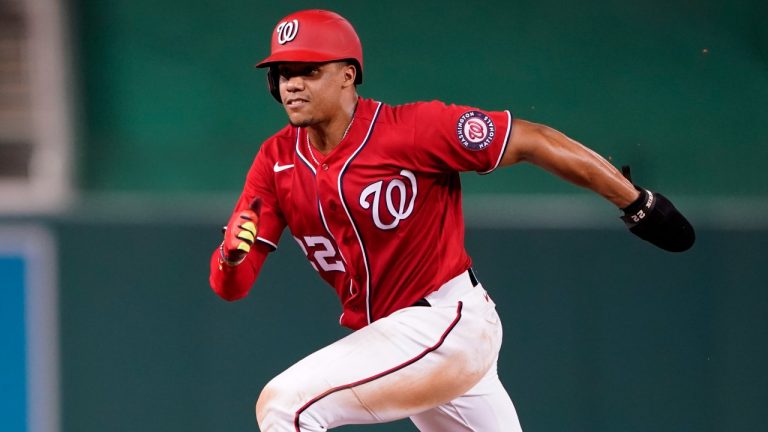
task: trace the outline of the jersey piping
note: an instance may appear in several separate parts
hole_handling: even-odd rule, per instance
[[[339,243],[335,236],[332,233],[327,223],[322,207],[320,199],[318,197],[318,207],[321,219],[323,226],[327,233],[334,241],[338,245]],[[340,256],[345,265],[345,272],[349,265],[341,249],[342,248],[337,248]]]
[[[276,243],[273,243],[273,242],[262,237],[258,237],[257,235],[256,240],[257,240],[262,242],[268,245],[274,249],[275,250],[277,250],[278,247]]]
[[[309,168],[312,173],[316,176],[316,171],[312,164],[307,160],[303,154],[300,149],[301,135],[301,129],[296,127],[296,146],[295,150],[297,154],[304,164]]]
[[[297,134],[295,151],[304,164],[308,167],[315,176],[317,175],[316,169],[314,167],[304,155],[300,149],[301,141],[301,128],[296,128],[296,134]],[[319,197],[317,200],[318,211],[323,226],[327,234],[338,244],[340,244],[331,231],[326,220]],[[340,248],[337,250],[345,266],[345,271],[349,268],[349,264]]]
[[[371,287],[370,283],[371,279],[370,272],[366,250],[358,228],[353,219],[343,195],[342,183],[342,179],[347,168],[351,162],[361,151],[368,141],[376,123],[382,104],[381,102],[377,102],[377,106],[373,116],[368,130],[361,144],[352,154],[345,163],[340,171],[338,179],[338,190],[340,201],[342,205],[354,231],[361,249],[361,253],[366,274],[365,279],[366,308],[367,322],[369,325],[372,321],[371,300]]]
[[[511,133],[512,127],[512,117],[510,111],[506,110],[504,111],[507,115],[508,121],[508,125],[506,133],[504,139],[502,147],[497,160],[494,166],[489,170],[478,173],[482,175],[488,174],[496,169],[499,165],[505,153]]]

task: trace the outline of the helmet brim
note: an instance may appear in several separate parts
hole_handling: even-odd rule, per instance
[[[255,65],[256,68],[261,68],[268,67],[276,63],[293,62],[297,62],[320,63],[345,60],[355,56],[341,57],[337,53],[335,54],[319,52],[314,50],[292,50],[287,52],[279,52],[271,55]]]

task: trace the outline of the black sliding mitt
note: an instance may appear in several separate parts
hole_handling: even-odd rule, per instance
[[[625,213],[620,217],[632,233],[662,249],[672,252],[682,252],[687,250],[695,243],[695,233],[693,228],[681,212],[677,210],[670,200],[658,193],[635,186],[640,192],[640,196],[632,203],[621,210]],[[624,166],[622,171],[626,178],[631,181],[629,166]]]

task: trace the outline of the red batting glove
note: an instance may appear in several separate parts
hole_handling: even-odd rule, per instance
[[[224,229],[224,239],[219,249],[221,262],[230,266],[236,266],[243,262],[255,240],[258,232],[258,228],[261,205],[261,198],[255,197],[247,209],[243,210],[235,214]]]

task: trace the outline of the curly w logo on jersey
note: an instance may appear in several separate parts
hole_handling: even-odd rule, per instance
[[[412,213],[416,197],[418,192],[416,178],[413,172],[404,169],[399,172],[408,182],[408,186],[402,178],[395,178],[386,182],[386,188],[384,187],[385,181],[380,180],[366,187],[361,193],[359,202],[363,209],[372,209],[372,215],[374,223],[379,229],[386,230],[391,230],[398,226],[401,220],[408,218]],[[381,215],[382,206],[389,213],[388,222],[383,221]],[[385,205],[382,205],[382,192],[384,196]],[[368,202],[371,196],[372,202]]]

